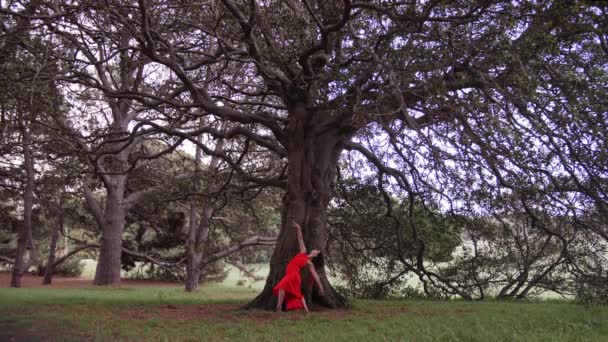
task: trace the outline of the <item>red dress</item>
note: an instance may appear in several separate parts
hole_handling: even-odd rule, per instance
[[[303,309],[302,301],[303,296],[301,292],[301,270],[307,263],[309,259],[307,254],[303,253],[299,253],[288,263],[285,276],[281,280],[273,289],[274,296],[278,296],[279,289],[285,290],[285,301],[287,310],[292,310]]]

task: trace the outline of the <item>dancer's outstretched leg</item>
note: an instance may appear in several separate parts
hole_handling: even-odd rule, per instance
[[[301,301],[303,306],[306,313],[309,313],[309,310],[307,306],[305,298],[302,298]]]
[[[276,310],[277,312],[281,312],[282,310],[282,306],[284,301],[285,295],[285,291],[281,289],[278,292],[278,300]]]

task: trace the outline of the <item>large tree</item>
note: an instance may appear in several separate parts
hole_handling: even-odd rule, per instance
[[[327,252],[325,220],[340,156],[360,172],[373,171],[388,191],[405,193],[411,202],[436,204],[445,210],[486,213],[494,210],[487,200],[507,195],[517,197],[526,213],[542,225],[542,216],[534,214],[540,205],[552,212],[561,211],[579,221],[591,211],[607,213],[606,110],[607,23],[606,6],[600,2],[542,1],[391,2],[387,1],[269,1],[213,0],[182,3],[140,0],[134,5],[110,0],[99,6],[53,4],[44,20],[57,21],[59,17],[78,9],[101,18],[80,23],[73,31],[111,24],[117,36],[127,35],[114,50],[117,55],[139,56],[158,69],[147,76],[148,88],[105,87],[105,96],[118,104],[133,99],[150,108],[172,108],[183,115],[166,115],[159,119],[129,116],[141,127],[192,141],[206,154],[220,159],[250,183],[284,188],[281,229],[264,291],[248,306],[271,309],[275,306],[272,288],[282,276],[287,262],[298,250],[290,225],[293,220],[301,224],[307,246]],[[326,290],[323,296],[308,287],[304,289],[308,299],[330,307],[344,306],[344,301],[330,286],[322,257],[316,269]],[[230,150],[216,151],[196,139],[200,134],[234,143]],[[207,115],[229,123],[226,131],[191,124]],[[273,156],[273,168],[262,173],[256,158],[261,155]],[[605,227],[581,226],[606,241]],[[91,34],[90,43],[101,41]]]
[[[190,95],[184,99],[168,99],[141,93],[136,95],[144,103],[165,102],[178,107],[195,106],[234,125],[230,134],[215,132],[222,137],[242,136],[283,158],[289,164],[287,174],[273,179],[251,179],[284,186],[283,222],[264,291],[250,303],[250,307],[273,308],[272,288],[282,276],[287,262],[296,252],[295,238],[289,227],[291,220],[302,224],[307,247],[326,251],[325,218],[340,155],[345,151],[355,151],[369,161],[388,185],[406,192],[413,199],[443,203],[448,209],[469,208],[474,201],[463,195],[479,189],[491,191],[494,197],[509,191],[531,207],[533,198],[526,194],[537,193],[556,210],[564,209],[578,216],[591,204],[606,211],[606,163],[601,147],[605,145],[605,97],[600,86],[606,78],[606,8],[594,3],[473,1],[464,3],[357,1],[271,1],[267,2],[223,0],[171,7],[152,1],[138,1],[136,16],[117,18],[129,23],[139,49],[155,63],[168,67]],[[322,261],[317,270],[327,290],[323,296],[305,289],[309,299],[331,307],[343,306],[344,300],[331,288]],[[217,64],[225,67],[210,76],[205,71]],[[238,169],[238,160],[219,154]],[[221,77],[211,86],[209,78]],[[580,195],[568,202],[568,194]],[[217,102],[232,103],[229,108]]]
[[[33,27],[30,16],[34,14],[40,4],[39,0],[26,3],[16,17],[1,14],[2,22],[0,44],[0,72],[3,76],[0,82],[0,155],[1,174],[3,179],[0,186],[10,191],[20,192],[22,196],[22,203],[15,212],[20,212],[23,219],[18,229],[17,245],[11,282],[11,287],[20,287],[22,277],[36,260],[37,256],[34,238],[34,217],[35,194],[42,162],[47,156],[41,150],[48,136],[45,131],[46,117],[56,115],[61,109],[62,98],[53,77],[57,69],[57,62],[50,53],[52,46],[38,35]],[[52,168],[52,161],[47,158],[45,167]],[[10,197],[2,200],[11,201]]]
[[[65,142],[72,145],[90,164],[89,176],[82,188],[87,207],[94,217],[101,235],[100,252],[94,282],[97,286],[120,283],[122,240],[127,212],[147,193],[154,190],[153,186],[135,191],[129,183],[132,170],[150,157],[142,146],[145,136],[132,127],[136,118],[147,115],[146,111],[134,105],[133,100],[113,98],[111,94],[118,91],[135,92],[146,86],[146,70],[149,60],[138,51],[130,49],[131,34],[119,23],[113,22],[111,17],[97,15],[101,4],[84,3],[74,8],[66,4],[66,12],[56,20],[47,21],[47,26],[56,36],[61,45],[55,53],[63,62],[63,69],[55,76],[64,83],[72,106],[70,115],[57,120],[57,126],[65,135]],[[160,155],[173,150],[176,146],[168,146]],[[95,190],[102,188],[101,194]]]

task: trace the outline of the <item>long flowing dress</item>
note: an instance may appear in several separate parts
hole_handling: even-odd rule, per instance
[[[278,296],[278,293],[281,289],[285,291],[285,301],[287,310],[292,310],[303,309],[302,301],[303,296],[301,292],[301,270],[307,263],[309,259],[307,254],[303,253],[299,253],[288,263],[285,276],[280,281],[273,289],[274,296]]]

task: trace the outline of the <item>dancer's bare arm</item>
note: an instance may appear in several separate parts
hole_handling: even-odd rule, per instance
[[[307,253],[306,247],[304,243],[301,227],[297,223],[293,222],[293,225],[296,229],[300,253]]]
[[[319,294],[323,296],[324,294],[324,289],[319,277],[316,271],[314,266],[311,261],[308,261],[308,265],[309,271],[316,283],[319,291]]]

